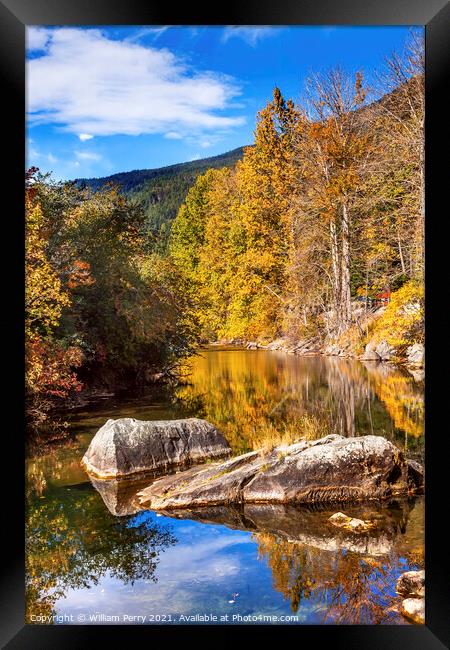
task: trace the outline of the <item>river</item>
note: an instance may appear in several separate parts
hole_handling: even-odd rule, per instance
[[[395,500],[381,505],[367,504],[348,507],[315,509],[275,506],[246,506],[244,510],[219,508],[192,512],[188,518],[168,517],[140,509],[135,499],[138,483],[91,483],[79,462],[93,435],[108,418],[167,419],[192,416],[203,417],[218,426],[227,437],[235,453],[294,439],[300,434],[312,438],[335,432],[347,436],[372,434],[385,436],[412,458],[424,461],[423,384],[406,371],[388,365],[325,357],[298,357],[279,352],[216,347],[204,350],[186,364],[186,382],[174,390],[162,387],[118,395],[67,413],[72,439],[27,460],[27,621],[51,623],[281,623],[288,624],[348,623],[407,623],[396,611],[395,581],[402,571],[424,567],[424,498]],[[375,532],[359,536],[337,530],[327,520],[338,508],[351,515],[378,520]]]

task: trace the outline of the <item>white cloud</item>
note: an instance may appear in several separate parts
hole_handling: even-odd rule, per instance
[[[170,131],[171,132],[167,132],[164,137],[167,139],[182,139],[183,136],[179,133],[178,132]]]
[[[79,133],[78,136],[80,140],[84,142],[85,141],[92,139],[94,136],[90,134],[84,133]]]
[[[99,29],[60,28],[51,30],[45,54],[27,61],[27,109],[31,123],[61,125],[64,129],[77,135],[82,140],[89,136],[103,136],[119,134],[133,135],[176,132],[184,135],[229,129],[244,123],[244,118],[219,114],[228,108],[233,98],[240,94],[240,89],[230,77],[214,72],[195,72],[168,50],[142,46],[136,43],[108,39]]]
[[[77,159],[84,161],[97,161],[101,160],[102,156],[99,154],[92,152],[85,152],[75,151],[75,155]]]
[[[240,38],[253,47],[261,40],[274,35],[278,30],[277,28],[269,26],[226,26],[222,36],[222,41],[227,43],[230,38]]]
[[[58,158],[50,152],[48,153],[43,153],[34,146],[30,145],[30,140],[27,149],[27,157],[36,160],[38,159],[52,164],[58,162]]]
[[[156,40],[166,31],[172,26],[168,25],[163,25],[165,26],[144,27],[133,33],[128,37],[125,40],[129,42],[136,42],[143,38],[149,36]]]
[[[26,46],[27,50],[32,51],[38,51],[45,50],[47,44],[50,38],[50,30],[45,28],[37,27],[26,27]]]

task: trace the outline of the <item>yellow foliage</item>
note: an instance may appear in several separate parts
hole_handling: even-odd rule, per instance
[[[401,348],[419,342],[423,342],[424,298],[424,286],[420,281],[411,280],[403,285],[398,291],[392,293],[390,301],[381,317],[373,322],[372,334],[376,341],[386,340],[391,345],[397,348]]]
[[[31,337],[33,332],[37,332],[41,334],[47,334],[58,326],[62,313],[62,309],[71,303],[68,294],[63,291],[60,279],[52,267],[47,257],[45,248],[46,240],[43,233],[44,225],[43,215],[39,204],[33,205],[27,200],[26,207],[26,222],[25,295],[26,315],[25,326],[27,339]]]

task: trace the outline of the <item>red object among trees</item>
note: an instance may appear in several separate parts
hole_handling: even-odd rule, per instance
[[[388,289],[381,292],[375,296],[375,304],[378,305],[388,304],[390,301],[391,297],[391,293],[390,289]]]

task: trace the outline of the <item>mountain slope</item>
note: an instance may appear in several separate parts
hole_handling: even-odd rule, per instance
[[[197,177],[208,169],[212,168],[231,167],[243,156],[244,146],[216,156],[160,168],[139,170],[118,173],[107,177],[86,179],[77,179],[77,183],[81,186],[87,186],[95,191],[100,189],[109,183],[117,184],[128,197],[137,199],[144,205],[147,215],[147,222],[149,230],[160,233],[163,239],[167,237],[170,227],[170,223],[174,219],[181,204],[184,200],[189,189],[194,183]]]

